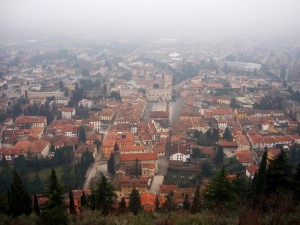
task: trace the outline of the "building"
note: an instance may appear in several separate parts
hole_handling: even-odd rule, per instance
[[[119,187],[121,195],[127,197],[129,196],[134,188],[138,190],[140,194],[147,193],[148,191],[148,186],[150,185],[150,181],[148,177],[134,177],[124,176],[119,178]]]
[[[170,160],[175,160],[184,162],[188,162],[187,161],[190,157],[188,153],[187,152],[186,146],[179,144],[174,144],[171,146],[170,153]]]
[[[20,129],[29,129],[33,127],[38,127],[45,128],[47,125],[47,121],[46,117],[42,116],[21,116],[16,119],[15,123],[19,128]]]
[[[61,111],[62,119],[71,119],[74,115],[75,117],[76,110],[75,112],[75,108],[65,107],[60,110]]]

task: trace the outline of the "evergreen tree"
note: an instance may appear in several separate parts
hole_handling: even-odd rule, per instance
[[[11,185],[10,208],[10,213],[15,217],[20,216],[18,215],[24,214],[28,215],[32,212],[31,205],[32,201],[30,196],[24,186],[16,170],[14,172],[14,176],[13,181]]]
[[[79,126],[78,129],[78,137],[79,141],[81,141],[83,143],[87,142],[86,141],[86,132],[84,126]]]
[[[282,149],[281,152],[278,156],[271,160],[270,161],[269,167],[267,171],[266,180],[266,191],[268,194],[271,193],[276,193],[278,194],[280,192],[285,193],[288,191],[292,191],[292,187],[293,179],[291,169],[292,169],[290,165],[289,164],[288,159],[285,152]]]
[[[62,207],[63,205],[62,194],[62,190],[57,178],[55,170],[52,168],[50,177],[50,181],[47,192],[47,196],[49,199],[47,206],[47,208],[52,208],[57,206],[58,207]]]
[[[113,175],[115,174],[115,160],[114,153],[111,153],[110,157],[107,163],[107,168],[109,173]]]
[[[39,217],[40,213],[40,207],[38,201],[38,199],[36,193],[34,193],[34,211]]]
[[[171,195],[173,194],[169,193],[166,197],[166,201],[162,206],[161,210],[165,213],[168,213],[176,210],[177,206],[176,205],[172,200],[172,196]]]
[[[300,163],[299,163],[296,170],[296,173],[294,174],[293,181],[295,196],[296,199],[299,203],[300,199]]]
[[[70,187],[69,194],[69,213],[72,214],[76,214],[76,210],[74,202],[74,197],[71,189]]]
[[[260,165],[260,167],[258,171],[253,180],[252,187],[254,197],[255,195],[258,199],[259,198],[265,193],[266,183],[267,165],[267,158],[268,150],[269,149],[265,148]]]
[[[119,153],[119,147],[117,141],[115,141],[114,148],[113,149],[114,153]]]
[[[96,208],[96,201],[95,192],[93,189],[91,197],[91,209],[93,212]]]
[[[33,192],[38,193],[42,193],[44,191],[44,187],[38,173],[36,171],[35,176],[35,177],[32,182],[31,188]]]
[[[116,200],[116,195],[114,192],[114,188],[111,183],[108,182],[106,177],[104,176],[102,176],[100,181],[97,186],[97,188],[95,192],[96,208],[101,211],[102,214],[107,215],[111,209]]]
[[[212,179],[212,180],[208,186],[207,190],[205,194],[205,198],[208,202],[209,203],[218,208],[223,208],[226,204],[230,203],[233,198],[233,189],[232,185],[228,179],[227,178],[227,173],[224,167],[222,167],[222,168],[218,175]]]
[[[211,177],[212,175],[212,171],[211,166],[208,162],[204,162],[201,164],[202,174],[204,177]]]
[[[141,203],[140,195],[137,189],[135,188],[134,188],[131,193],[129,197],[129,208],[131,212],[135,215],[139,214],[141,211],[142,210]]]
[[[195,192],[195,197],[194,195],[193,201],[191,207],[191,213],[193,214],[197,213],[201,211],[201,204],[202,206],[201,200],[199,187],[198,186]]]
[[[156,212],[159,211],[160,207],[160,203],[158,195],[157,194],[155,201],[155,210]]]
[[[85,193],[83,189],[80,200],[81,204],[81,209],[86,208],[88,205],[87,199]]]
[[[124,212],[125,214],[126,208],[126,204],[125,199],[126,198],[122,197],[120,202],[119,205],[119,212],[123,214]]]
[[[135,165],[135,175],[137,178],[140,174],[141,169],[140,168],[139,160],[137,159],[136,158]]]
[[[190,210],[190,202],[188,194],[186,193],[184,198],[183,205],[183,209],[186,210]]]
[[[224,156],[224,152],[222,147],[220,146],[218,146],[217,151],[215,156],[214,161],[217,166],[221,166],[223,164]]]
[[[227,126],[226,128],[223,135],[223,139],[227,140],[228,141],[232,141],[233,139],[232,133],[231,132],[229,128]]]
[[[42,211],[41,216],[41,220],[42,224],[49,225],[66,225],[68,224],[68,220],[67,216],[65,212],[64,205],[62,197],[62,189],[58,181],[55,170],[52,168],[46,195],[47,196],[49,200],[46,205],[45,209]]]
[[[212,132],[212,137],[211,135],[212,141],[212,142],[214,145],[217,141],[218,143],[219,137],[218,129],[214,128]]]

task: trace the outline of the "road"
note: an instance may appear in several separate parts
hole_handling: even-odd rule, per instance
[[[92,178],[99,175],[99,173],[101,173],[105,175],[106,177],[108,176],[107,167],[107,162],[103,160],[102,159],[102,146],[100,146],[99,151],[96,156],[95,158],[95,162],[91,165],[87,171],[86,176],[85,175],[86,179],[83,188],[85,189],[89,189]],[[103,141],[105,139],[109,129],[110,129],[110,125],[109,128],[104,131],[101,131],[104,135]]]

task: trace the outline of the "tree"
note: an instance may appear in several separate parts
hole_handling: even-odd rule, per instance
[[[50,181],[47,192],[47,196],[49,199],[47,206],[48,209],[55,207],[63,207],[62,193],[62,189],[58,181],[55,170],[52,168],[50,177]]]
[[[38,173],[36,171],[35,176],[35,177],[32,182],[32,186],[31,184],[32,188],[30,188],[34,191],[32,192],[38,193],[42,193],[44,190],[44,188],[41,180]]]
[[[71,166],[67,165],[64,165],[62,168],[62,173],[61,178],[60,180],[63,185],[68,186],[72,186],[73,181],[72,176],[71,174],[72,170]]]
[[[162,206],[161,210],[163,211],[161,212],[168,213],[176,210],[177,206],[176,205],[172,200],[172,193],[169,193],[166,197],[166,201]]]
[[[204,162],[201,164],[202,174],[204,177],[211,177],[212,175],[212,171],[210,163],[206,162]]]
[[[212,136],[211,136],[213,144],[215,144],[217,141],[218,143],[219,137],[218,129],[214,128],[212,132]]]
[[[114,145],[113,152],[115,153],[119,153],[119,147],[117,142],[116,140]]]
[[[72,214],[76,214],[76,210],[74,202],[74,197],[71,189],[70,187],[69,194],[69,213]]]
[[[201,200],[199,187],[198,186],[195,192],[195,197],[194,195],[193,201],[191,207],[191,213],[193,214],[197,213],[201,211],[201,204],[202,206]]]
[[[39,217],[40,213],[40,208],[38,200],[36,193],[34,193],[34,211]]]
[[[253,196],[259,198],[265,193],[266,183],[267,165],[267,158],[268,150],[269,149],[265,148],[260,165],[258,172],[255,176],[255,178],[252,183]]]
[[[186,210],[190,210],[190,202],[188,194],[186,193],[184,198],[183,205],[183,209]]]
[[[129,208],[131,212],[135,215],[139,214],[141,211],[142,210],[141,203],[140,195],[137,189],[135,188],[134,187],[129,197]]]
[[[228,141],[232,141],[233,139],[232,133],[231,132],[229,128],[227,126],[226,128],[223,135],[223,139],[227,140]]]
[[[96,139],[94,142],[94,146],[95,144],[97,148],[97,153],[99,151],[99,147],[103,144],[102,143],[100,140]]]
[[[42,224],[49,225],[57,224],[62,225],[67,225],[68,223],[68,219],[66,213],[65,215],[64,205],[62,197],[62,189],[58,181],[55,170],[52,167],[49,184],[47,190],[46,196],[47,196],[49,200],[41,214],[41,218]]]
[[[233,189],[232,185],[228,179],[227,177],[227,173],[224,167],[222,167],[222,168],[218,175],[214,178],[212,180],[208,186],[208,187],[205,194],[205,198],[210,205],[215,206],[220,209],[225,209],[224,206],[229,203],[230,203],[233,198]]]
[[[88,207],[88,204],[86,196],[84,191],[83,189],[80,200],[81,204],[81,209],[86,208],[84,207]]]
[[[30,196],[24,186],[16,170],[14,172],[14,176],[13,181],[11,185],[11,190],[10,203],[9,201],[10,207],[10,213],[15,217],[20,216],[18,215],[24,214],[28,215],[32,212],[31,207],[31,205],[32,201]]]
[[[214,161],[217,166],[219,166],[223,164],[224,156],[224,152],[222,147],[220,146],[218,146],[217,151],[215,156]]]
[[[79,141],[81,141],[83,143],[87,142],[86,141],[86,134],[84,126],[82,126],[82,125],[78,127],[78,137]]]
[[[125,213],[126,209],[126,204],[125,199],[126,198],[122,197],[120,202],[119,205],[119,211],[121,214]]]
[[[157,194],[155,201],[155,210],[156,212],[159,211],[160,207],[160,203],[158,195]]]
[[[15,168],[18,172],[19,174],[23,175],[23,176],[27,174],[27,170],[26,161],[24,155],[22,155],[18,156],[18,157],[14,159],[14,164]]]
[[[273,193],[277,194],[282,193],[287,193],[288,191],[292,191],[292,187],[293,179],[291,169],[292,169],[288,162],[288,160],[285,152],[281,149],[281,153],[276,157],[270,161],[269,167],[266,174],[266,193]]]
[[[293,181],[295,196],[296,199],[299,203],[300,199],[300,163],[299,163],[296,169],[296,174],[295,172],[293,179],[294,177]]]
[[[111,183],[108,182],[106,177],[104,176],[102,176],[100,181],[97,186],[97,188],[95,192],[95,198],[96,208],[101,211],[102,214],[107,215],[111,209],[116,200],[116,196],[117,197],[114,191],[114,188]]]
[[[107,168],[109,173],[113,175],[114,175],[115,171],[115,158],[113,153],[111,153],[110,157],[107,163]]]

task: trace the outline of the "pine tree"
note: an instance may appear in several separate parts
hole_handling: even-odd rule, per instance
[[[166,197],[166,201],[162,206],[161,210],[165,213],[168,213],[176,210],[176,208],[177,208],[175,203],[172,200],[171,193],[169,193]]]
[[[221,166],[223,164],[224,156],[224,152],[222,147],[220,146],[218,146],[217,151],[215,156],[214,161],[217,166]]]
[[[190,210],[190,203],[189,196],[186,192],[183,203],[183,209],[186,210]]]
[[[91,197],[91,209],[93,212],[96,208],[96,199],[95,194],[93,189]]]
[[[156,212],[160,210],[160,203],[158,195],[157,194],[155,201],[155,210]]]
[[[266,183],[267,165],[267,159],[268,149],[266,148],[263,154],[259,169],[254,179],[253,180],[252,187],[253,185],[252,191],[253,189],[253,195],[259,198],[265,193]]]
[[[58,207],[62,207],[63,205],[62,194],[62,190],[57,178],[55,170],[52,167],[50,178],[50,183],[48,187],[47,194],[47,196],[49,199],[47,206],[47,208],[50,208],[58,206]]]
[[[139,161],[140,160],[136,159],[135,164],[135,176],[138,177],[140,173],[140,166]]]
[[[114,148],[113,149],[114,153],[118,153],[119,151],[119,147],[117,141],[115,141]]]
[[[223,208],[226,204],[230,203],[233,198],[233,188],[231,183],[228,179],[227,177],[227,173],[224,167],[222,167],[222,168],[218,175],[212,179],[212,180],[208,186],[207,190],[205,194],[205,198],[208,202],[214,206]]]
[[[191,207],[191,213],[193,214],[197,213],[201,211],[201,207],[202,205],[201,200],[199,187],[198,186],[195,192],[195,197],[194,195],[193,201]]]
[[[288,159],[285,152],[281,149],[281,153],[275,158],[271,160],[270,161],[269,167],[267,171],[266,180],[266,191],[268,194],[271,193],[278,193],[280,192],[285,193],[288,191],[292,191],[292,187],[293,179],[291,169],[292,169],[290,165],[289,164]]]
[[[84,126],[79,126],[78,129],[78,135],[79,141],[81,141],[83,143],[87,142],[86,141],[86,132]]]
[[[15,217],[20,216],[18,215],[24,214],[28,215],[32,212],[31,205],[32,201],[30,196],[24,186],[16,170],[14,172],[14,176],[13,181],[11,185],[10,200],[10,213]]]
[[[137,189],[135,188],[134,188],[131,193],[129,197],[129,208],[131,212],[135,215],[139,214],[141,211],[142,210],[141,203],[140,195]]]
[[[294,174],[293,181],[295,196],[296,199],[299,203],[300,199],[300,163],[299,163],[296,170],[296,173]]]
[[[43,224],[48,225],[59,224],[63,225],[67,225],[68,224],[68,220],[67,216],[65,212],[64,205],[62,197],[62,190],[57,178],[55,170],[52,168],[51,172],[50,179],[46,195],[47,196],[49,200],[46,205],[45,209],[42,211],[41,216],[41,220]]]
[[[111,153],[110,157],[107,163],[107,168],[109,173],[113,175],[115,174],[115,160],[114,153]]]
[[[111,209],[116,200],[116,196],[117,197],[114,191],[114,188],[111,183],[108,182],[106,177],[104,176],[102,176],[100,181],[97,186],[97,188],[95,192],[96,208],[101,211],[102,214],[107,215]]]
[[[81,209],[82,209],[88,206],[87,199],[84,191],[83,189],[80,200],[81,204]]]
[[[38,199],[36,193],[34,193],[34,211],[39,217],[40,213],[40,207],[38,201]]]
[[[228,141],[232,141],[233,139],[232,133],[231,132],[229,128],[227,126],[226,128],[223,135],[223,139],[227,140]]]
[[[32,188],[34,192],[38,193],[42,193],[44,190],[44,188],[41,180],[38,173],[36,171],[35,176],[35,177],[33,181],[32,182]]]
[[[76,214],[76,210],[74,202],[74,198],[71,188],[69,191],[69,213],[72,214]]]
[[[126,204],[125,199],[126,198],[122,197],[120,202],[119,205],[119,212],[123,214],[124,212],[125,214],[126,208]]]

